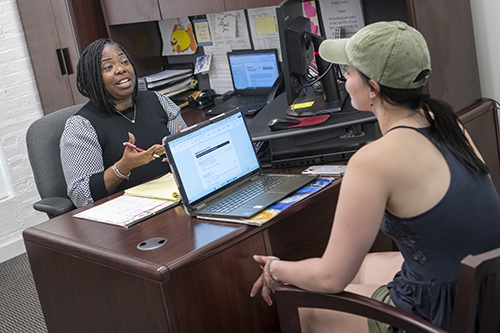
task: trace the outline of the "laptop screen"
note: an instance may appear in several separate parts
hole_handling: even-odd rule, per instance
[[[228,58],[234,86],[235,90],[271,88],[279,75],[279,70],[276,50],[261,50],[257,51],[237,51],[228,53]]]
[[[210,194],[260,168],[258,160],[250,137],[247,130],[244,118],[240,111],[227,117],[197,129],[167,143],[179,177],[190,204]]]

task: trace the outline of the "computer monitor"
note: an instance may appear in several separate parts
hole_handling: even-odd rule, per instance
[[[314,57],[314,52],[318,50],[321,42],[327,38],[311,33],[310,20],[302,16],[302,0],[286,0],[277,6],[276,10],[282,54],[282,70],[288,106],[286,113],[292,116],[310,116],[341,111],[342,103],[338,86],[336,74],[331,64],[318,57],[316,59],[319,75],[325,75],[321,79],[323,94],[316,94],[311,87],[305,92],[304,78],[307,74],[309,66]],[[311,105],[304,108],[294,108],[301,105]]]

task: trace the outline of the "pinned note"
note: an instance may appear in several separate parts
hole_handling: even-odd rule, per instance
[[[194,30],[195,28],[195,33],[198,44],[198,46],[211,46],[212,44],[212,40],[211,36],[208,22],[206,18],[200,18],[202,19],[197,19],[193,20]]]
[[[228,14],[220,13],[222,14],[216,14],[216,21],[215,23],[216,33],[222,36],[228,36],[234,38],[236,38],[236,16],[235,16]]]
[[[261,35],[266,34],[272,34],[277,33],[276,20],[274,17],[270,16],[267,16],[263,17],[257,17],[255,20],[256,30],[257,34]]]
[[[336,28],[341,28],[341,38],[349,38],[365,25],[362,8],[361,0],[319,0],[326,37],[330,39],[336,38],[335,31]]]

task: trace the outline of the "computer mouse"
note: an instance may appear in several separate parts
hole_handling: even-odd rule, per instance
[[[300,121],[299,119],[294,117],[280,117],[278,118],[272,119],[268,124],[268,125],[272,131],[279,130],[289,126],[295,125],[301,122]]]

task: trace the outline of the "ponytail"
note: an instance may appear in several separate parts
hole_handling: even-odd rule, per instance
[[[449,104],[441,100],[433,98],[428,95],[420,95],[421,105],[425,115],[430,124],[430,136],[440,142],[442,142],[448,147],[458,160],[464,164],[467,168],[476,172],[487,174],[489,171],[488,167],[481,161],[475,152],[460,125],[460,121]]]
[[[454,155],[458,160],[470,170],[480,173],[489,174],[489,169],[476,154],[460,125],[460,121],[449,104],[443,101],[433,98],[429,95],[423,93],[423,88],[409,89],[401,89],[391,88],[380,85],[380,97],[386,102],[393,105],[400,105],[415,111],[422,107],[426,118],[430,125],[430,129],[429,134],[437,143],[446,146]],[[370,86],[370,80],[364,73],[359,72],[364,82]]]

